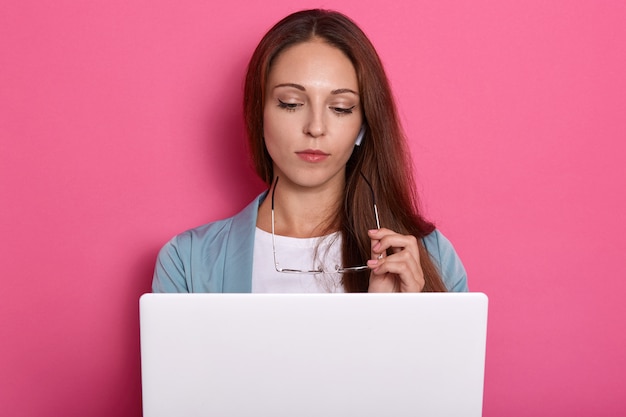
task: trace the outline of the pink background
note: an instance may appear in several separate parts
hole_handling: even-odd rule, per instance
[[[343,10],[360,24],[378,48],[391,78],[411,144],[425,210],[455,245],[469,272],[471,290],[488,293],[490,301],[484,416],[626,416],[626,304],[621,300],[626,290],[626,176],[623,165],[626,148],[626,3],[622,1],[377,1],[353,0],[318,2],[276,0],[267,2],[172,0],[128,1],[4,1],[0,7],[0,271],[0,414],[10,416],[141,416],[137,297],[149,290],[156,251],[176,232],[235,213],[263,188],[247,165],[240,106],[244,67],[259,37],[279,18],[296,9],[321,6]]]

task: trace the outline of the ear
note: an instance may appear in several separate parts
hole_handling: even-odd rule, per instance
[[[366,131],[366,127],[363,123],[358,134],[355,141],[355,146],[360,146],[364,138],[365,133]]]

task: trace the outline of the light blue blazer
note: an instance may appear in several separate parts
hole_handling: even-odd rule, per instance
[[[255,234],[258,208],[267,193],[263,193],[238,214],[232,217],[204,225],[184,232],[171,239],[160,251],[157,259],[152,286],[153,292],[238,293],[250,293],[252,285],[252,270]],[[441,273],[444,283],[449,291],[459,292],[468,291],[466,272],[452,245],[439,231],[436,230],[422,239],[426,248]]]

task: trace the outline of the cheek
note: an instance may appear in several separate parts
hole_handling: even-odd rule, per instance
[[[352,153],[355,147],[355,144],[361,128],[361,122],[359,118],[358,123],[353,123],[349,130],[344,137],[343,144],[347,152]]]
[[[270,146],[270,142],[276,146],[291,144],[298,140],[302,131],[302,122],[298,116],[279,109],[271,109],[264,112],[263,123],[263,132],[266,144],[266,148]]]
[[[285,130],[285,122],[280,116],[274,109],[265,109],[263,117],[263,133],[266,140],[269,138],[274,139],[280,132]]]
[[[351,145],[346,146],[343,153],[342,154],[342,158],[344,165],[348,161],[354,151],[355,148],[353,143],[349,144]]]
[[[269,118],[264,118],[263,131],[263,136],[266,146],[268,150],[274,146],[278,142],[280,142],[280,129],[278,129],[277,123],[273,119]]]
[[[274,116],[265,111],[264,115],[263,126],[263,137],[266,149],[274,161],[280,152],[284,148],[284,125]]]

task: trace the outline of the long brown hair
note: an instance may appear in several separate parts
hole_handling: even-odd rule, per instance
[[[270,186],[273,179],[273,163],[263,140],[263,115],[267,78],[273,62],[280,53],[290,46],[318,38],[339,49],[350,59],[356,70],[365,124],[367,128],[362,144],[356,147],[347,165],[343,209],[337,214],[343,239],[342,253],[344,265],[359,265],[371,257],[370,240],[366,231],[375,227],[372,194],[361,173],[368,179],[372,186],[380,215],[381,225],[402,234],[413,235],[419,239],[434,231],[435,226],[424,219],[420,213],[405,136],[400,123],[389,83],[381,62],[372,44],[360,28],[351,20],[343,14],[333,11],[315,9],[297,12],[285,17],[267,32],[252,55],[246,75],[244,93],[244,114],[252,160],[258,175]],[[421,264],[425,277],[424,291],[447,291],[439,273],[422,242],[418,240]],[[369,271],[343,274],[343,283],[345,292],[364,292],[368,291]]]

